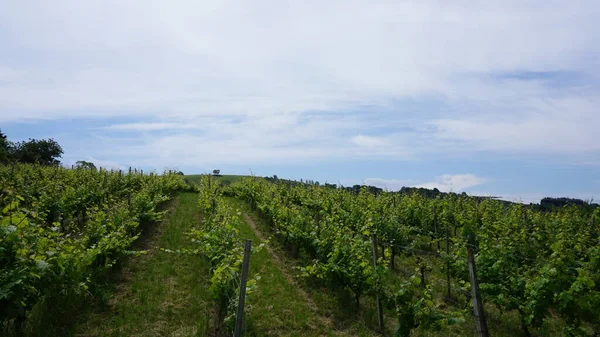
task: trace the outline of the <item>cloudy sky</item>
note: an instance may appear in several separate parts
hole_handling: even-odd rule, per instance
[[[267,175],[345,184],[366,183],[393,189],[408,185],[534,201],[544,196],[600,197],[600,24],[599,1],[440,1],[186,1],[36,1],[0,0],[0,127],[12,140],[53,137],[65,148],[64,163],[85,159],[107,167],[177,168],[187,173],[203,173],[218,167],[223,173]]]

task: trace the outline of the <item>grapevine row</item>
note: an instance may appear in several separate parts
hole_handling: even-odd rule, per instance
[[[526,206],[451,194],[433,199],[418,195],[400,195],[396,193],[371,194],[365,188],[356,194],[346,190],[304,185],[277,184],[254,178],[247,178],[232,186],[232,193],[245,200],[271,223],[272,229],[291,249],[294,256],[303,255],[302,276],[319,279],[333,288],[345,288],[353,293],[358,307],[361,297],[379,295],[399,313],[398,333],[406,335],[416,326],[439,327],[444,324],[460,322],[461,312],[442,310],[431,298],[431,288],[418,280],[418,274],[405,280],[386,281],[396,259],[426,252],[436,256],[437,265],[465,290],[470,286],[467,264],[467,247],[474,249],[483,301],[505,311],[514,311],[519,315],[524,333],[530,334],[529,329],[539,327],[552,316],[557,316],[564,322],[566,335],[591,335],[600,330],[600,282],[599,227],[594,221],[599,212],[575,206],[569,206],[550,212],[540,212]],[[371,244],[373,236],[377,238],[381,253],[377,270],[371,263]],[[422,272],[428,267],[422,261],[418,267]],[[448,254],[444,251],[448,232]]]
[[[197,188],[199,195],[199,207],[201,211],[202,220],[187,233],[191,244],[191,248],[180,248],[176,250],[162,249],[167,252],[197,255],[203,256],[209,263],[211,276],[209,289],[217,305],[218,310],[217,321],[217,328],[223,327],[230,332],[233,331],[240,289],[241,269],[244,253],[243,241],[240,235],[239,228],[241,222],[240,213],[224,200],[221,187],[218,180],[213,179],[207,175],[201,175]],[[251,298],[253,293],[256,289],[260,275],[256,275],[246,283],[246,295]],[[252,253],[258,252],[263,246],[262,244],[252,248]],[[247,305],[245,309],[246,314],[250,311],[252,305]]]
[[[140,234],[139,223],[159,219],[163,213],[157,209],[158,205],[167,200],[177,190],[187,188],[182,176],[167,171],[161,175],[153,173],[146,175],[128,172],[87,169],[70,169],[21,164],[0,166],[0,323],[13,322],[18,330],[30,311],[40,300],[54,296],[83,295],[93,290],[94,279],[105,274],[123,255],[136,253],[129,250],[130,245]]]

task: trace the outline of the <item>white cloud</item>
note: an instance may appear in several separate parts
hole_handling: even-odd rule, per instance
[[[57,4],[10,2],[0,16],[10,37],[18,39],[22,45],[42,51],[80,57],[57,78],[58,69],[43,68],[41,74],[32,69],[22,80],[31,83],[40,78],[52,79],[52,85],[34,85],[43,92],[85,92],[86,96],[68,96],[44,97],[42,102],[27,102],[28,106],[48,107],[48,100],[70,107],[131,104],[144,108],[176,99],[200,99],[203,107],[211,101],[230,110],[241,99],[253,111],[258,99],[267,98],[278,102],[292,100],[303,105],[319,97],[328,105],[351,99],[370,100],[389,96],[436,92],[464,97],[467,93],[450,77],[456,74],[525,69],[542,70],[582,66],[572,62],[590,49],[589,40],[598,36],[593,15],[598,6],[579,6],[557,2],[532,6],[516,2],[488,2],[466,6],[458,2],[441,3],[437,1],[383,3],[361,2],[299,2],[286,5],[264,1],[226,1],[218,5],[202,2],[184,1],[173,3],[132,1],[125,4],[115,1],[68,1]],[[102,55],[90,58],[98,50]]]
[[[369,148],[378,148],[386,146],[388,143],[383,139],[379,137],[375,137],[362,135],[358,135],[351,138],[352,142],[360,147]]]
[[[449,174],[447,174],[437,177],[432,182],[428,182],[416,185],[416,187],[421,187],[431,189],[436,188],[443,192],[461,192],[466,190],[472,187],[478,186],[488,182],[488,179],[478,176],[474,174],[457,174],[453,175]]]
[[[146,162],[154,160],[200,164],[221,160],[234,163],[314,160],[355,156],[376,156],[394,159],[408,159],[467,151],[500,151],[525,153],[579,154],[581,162],[600,150],[594,139],[600,123],[598,95],[600,30],[596,25],[600,7],[595,1],[567,2],[488,1],[475,3],[461,1],[377,2],[363,1],[299,2],[285,3],[271,0],[207,2],[189,1],[93,1],[29,2],[5,0],[0,16],[2,27],[0,65],[0,123],[33,119],[110,118],[127,117],[127,123],[110,125],[104,132],[124,131],[141,133],[133,141],[116,138],[106,141],[123,156],[127,153]],[[570,90],[555,89],[543,80],[494,79],[493,75],[522,71],[546,72],[567,71],[585,75],[586,86]],[[443,114],[428,106],[398,109],[405,101],[428,102],[433,98],[441,102]],[[150,131],[173,131],[176,135],[144,137]],[[407,126],[415,131],[397,132],[397,125]],[[196,157],[182,150],[195,150]],[[228,155],[220,149],[228,145]]]
[[[389,190],[390,191],[396,191],[400,190],[403,186],[413,186],[416,182],[409,180],[397,180],[393,179],[371,178],[367,178],[361,183],[364,185],[374,186]]]
[[[357,179],[341,179],[341,180],[334,182],[328,182],[331,183],[337,183],[338,185],[345,186],[351,186],[364,184],[365,183]]]
[[[240,119],[235,122],[218,118],[206,118],[199,120],[192,120],[184,126],[178,123],[173,129],[169,123],[140,123],[116,125],[110,137],[99,136],[94,143],[95,149],[102,157],[116,156],[114,149],[118,148],[117,155],[130,163],[160,168],[174,164],[202,168],[209,168],[215,165],[236,164],[243,165],[297,163],[305,162],[309,159],[335,159],[352,152],[352,148],[346,141],[337,139],[336,134],[329,132],[334,122],[336,130],[342,131],[354,127],[355,123],[351,118],[341,121],[333,121],[325,117],[319,117],[304,121],[298,120],[298,116],[280,116],[272,119],[267,116]],[[165,134],[146,133],[159,130],[172,131]],[[135,137],[120,131],[139,132]],[[86,146],[85,151],[91,150]]]
[[[490,180],[473,174],[457,174],[453,175],[449,174],[445,174],[434,179],[433,181],[424,183],[413,180],[402,180],[373,178],[368,178],[363,181],[363,184],[375,186],[393,191],[397,191],[403,187],[420,187],[430,189],[436,188],[443,192],[461,192],[470,189],[470,188],[484,184]]]
[[[105,129],[113,130],[128,131],[148,131],[169,130],[186,129],[190,129],[197,128],[197,125],[174,123],[124,123],[122,124],[114,124],[107,127]]]
[[[453,140],[464,141],[475,149],[508,151],[513,152],[533,152],[569,154],[573,153],[600,152],[600,142],[594,141],[595,133],[600,127],[600,120],[596,112],[600,105],[600,101],[593,99],[549,99],[545,102],[537,102],[528,109],[529,113],[515,117],[480,118],[473,120],[441,119],[432,123],[438,128],[436,137],[441,140]]]

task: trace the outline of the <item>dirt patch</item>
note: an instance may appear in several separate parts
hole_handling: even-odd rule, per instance
[[[303,299],[309,306],[314,312],[318,313],[319,311],[317,306],[313,300],[307,292],[298,285],[295,279],[288,271],[280,256],[268,245],[263,246],[268,252],[271,256],[273,260],[278,266],[284,276],[289,283],[296,286],[295,288]],[[245,221],[251,228],[257,237],[264,243],[265,239],[261,232],[258,228],[253,218],[248,215],[244,213],[243,216]],[[317,315],[322,324],[323,324],[329,328],[332,328],[332,322],[330,318]]]

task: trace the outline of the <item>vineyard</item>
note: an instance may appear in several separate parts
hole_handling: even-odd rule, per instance
[[[2,212],[0,218],[0,321],[17,331],[21,330],[28,315],[42,300],[51,301],[63,297],[94,293],[95,280],[107,273],[119,259],[127,255],[144,253],[129,250],[130,244],[138,238],[140,223],[160,220],[163,213],[158,210],[157,206],[170,198],[174,192],[186,187],[182,177],[171,172],[145,175],[137,171],[129,172],[82,169],[71,170],[57,167],[16,164],[0,167],[0,200]]]
[[[188,261],[197,261],[202,278],[192,279],[184,275],[179,276],[180,287],[201,287],[206,295],[174,293],[187,303],[196,303],[200,295],[210,309],[200,314],[211,317],[182,336],[231,335],[235,328],[245,239],[253,239],[250,276],[246,285],[245,335],[361,335],[428,336],[469,335],[489,336],[519,334],[526,336],[597,336],[600,332],[600,230],[597,220],[600,210],[574,205],[543,212],[524,205],[452,194],[432,198],[420,194],[372,193],[367,189],[353,190],[247,177],[222,185],[219,178],[195,175],[190,188],[182,176],[168,171],[162,174],[19,165],[0,167],[2,214],[0,220],[0,319],[3,330],[19,331],[41,302],[74,295],[85,297],[96,293],[98,281],[126,259],[135,259],[147,253],[165,266],[166,275],[180,275],[169,266],[186,261],[180,268],[192,268]],[[168,223],[168,239],[147,250],[133,250],[132,245],[139,236],[143,223],[154,224],[164,218],[159,206],[184,189],[194,206],[178,206],[173,210],[189,212],[188,218]],[[132,335],[131,321],[108,318],[92,330],[88,321],[79,336]],[[163,279],[154,279],[155,270],[143,275],[145,264],[140,264],[140,279],[149,278],[162,288]],[[132,313],[140,310],[139,291],[131,290]],[[141,335],[166,335],[142,330],[150,323],[141,321],[135,331]],[[165,315],[164,301],[157,297],[155,316]],[[335,312],[351,312],[346,325]],[[501,322],[517,323],[509,333]],[[125,309],[115,310],[114,316],[123,318]],[[265,226],[251,223],[254,216]]]
[[[276,184],[249,178],[231,186],[231,193],[245,200],[270,222],[273,233],[280,238],[293,256],[304,261],[298,268],[301,277],[315,280],[330,287],[348,289],[354,296],[358,310],[363,296],[377,297],[382,306],[393,309],[397,320],[395,336],[410,336],[412,329],[441,330],[451,325],[465,324],[465,317],[471,314],[473,297],[477,297],[475,319],[479,335],[488,335],[482,303],[495,306],[499,311],[518,314],[523,335],[530,336],[532,328],[541,331],[547,321],[562,321],[564,335],[571,336],[597,335],[600,331],[600,275],[599,226],[594,222],[598,212],[573,206],[542,213],[520,205],[453,195],[441,198],[429,199],[418,195],[402,196],[392,193],[385,193],[375,196],[364,189],[356,195],[344,190],[302,185]],[[412,272],[396,273],[395,265],[402,260],[415,260]],[[431,280],[427,274],[435,268],[447,277]],[[436,293],[441,284],[445,291]],[[474,267],[470,271],[469,259]]]

